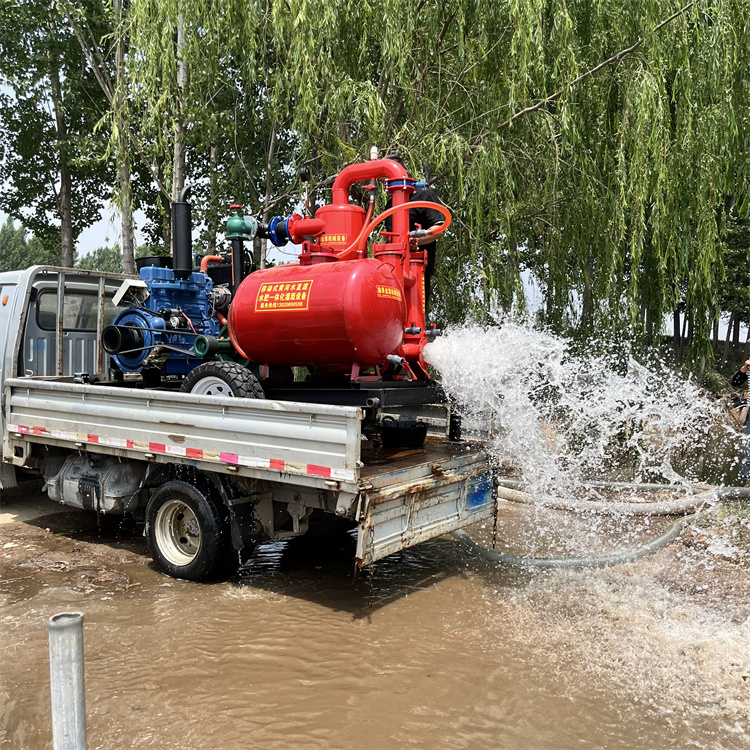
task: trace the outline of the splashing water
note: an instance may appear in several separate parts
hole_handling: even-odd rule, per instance
[[[425,359],[439,371],[444,388],[457,403],[466,425],[490,427],[489,449],[495,458],[519,466],[529,490],[532,494],[585,497],[596,493],[584,486],[592,479],[676,482],[695,481],[698,471],[688,456],[699,454],[706,445],[711,427],[719,422],[720,410],[692,381],[680,378],[661,361],[646,367],[628,353],[592,353],[600,344],[594,341],[581,355],[563,338],[516,323],[506,322],[498,327],[469,326],[453,329],[425,349]]]

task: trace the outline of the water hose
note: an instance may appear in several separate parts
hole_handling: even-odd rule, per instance
[[[400,210],[415,208],[428,208],[436,210],[443,214],[445,218],[445,222],[441,225],[431,234],[436,237],[444,232],[450,226],[452,219],[450,211],[443,205],[429,201],[413,201],[394,206],[384,211],[368,224],[366,225],[352,244],[338,254],[338,260],[347,260],[352,258],[357,252],[357,246],[362,236],[368,237],[377,225],[387,218]]]
[[[224,257],[217,255],[207,255],[202,258],[200,266],[200,271],[206,274],[209,262],[224,262]]]
[[[727,495],[742,497],[750,497],[750,486],[720,486],[697,483],[683,484],[647,483],[616,481],[606,481],[594,480],[586,483],[587,487],[615,490],[630,490],[650,492],[663,491],[682,492],[703,491],[713,490],[723,497]],[[497,478],[496,482],[500,485],[514,489],[521,489],[527,485],[524,481],[501,478]]]
[[[238,343],[233,331],[232,322],[231,307],[227,321],[227,332],[231,343],[236,352],[243,358],[251,362],[250,357],[248,357]]]
[[[496,488],[497,496],[508,501],[526,505],[534,505],[550,509],[577,512],[587,512],[602,515],[627,516],[666,516],[683,515],[695,512],[708,502],[711,498],[718,495],[714,489],[678,500],[661,502],[616,502],[583,500],[579,501],[568,501],[561,498],[555,498],[541,502],[536,502],[531,494],[499,485]]]
[[[589,509],[599,513],[648,516],[692,513],[672,523],[663,534],[638,547],[598,556],[555,558],[538,558],[518,556],[489,549],[476,542],[463,530],[454,531],[451,535],[472,551],[488,561],[505,566],[530,570],[545,570],[607,567],[634,561],[655,553],[677,538],[685,526],[699,515],[708,501],[713,498],[721,499],[731,497],[734,490],[743,488],[724,487],[711,489],[678,501],[663,503],[622,502],[614,503],[595,501],[584,501],[571,504],[556,498],[553,503],[544,503],[543,507],[576,512]],[[529,494],[498,485],[496,489],[497,496],[510,501],[535,505]],[[511,480],[499,480],[506,483],[522,484]],[[651,488],[664,489],[663,485],[655,485]],[[648,506],[659,512],[649,512]],[[597,483],[604,486],[608,483]],[[664,512],[671,509],[672,513]]]
[[[560,558],[537,558],[518,556],[489,549],[476,542],[463,530],[452,532],[452,536],[474,553],[491,562],[505,566],[529,570],[551,570],[607,567],[635,561],[641,558],[652,555],[674,540],[695,515],[673,522],[665,533],[641,546],[600,556]]]

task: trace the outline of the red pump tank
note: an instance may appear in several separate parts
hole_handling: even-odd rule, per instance
[[[401,346],[406,320],[406,307],[403,288],[391,264],[375,258],[302,265],[287,265],[257,271],[245,278],[237,291],[229,312],[228,320],[233,339],[253,362],[281,365],[350,365],[355,362],[364,365],[380,365]]]

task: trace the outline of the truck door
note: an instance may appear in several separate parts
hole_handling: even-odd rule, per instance
[[[12,362],[13,352],[13,344],[16,338],[10,330],[11,326],[18,327],[18,322],[14,318],[12,313],[17,289],[16,281],[0,281],[0,389],[1,391],[8,362]],[[4,490],[17,486],[15,467],[2,462],[0,466],[0,493]],[[0,430],[4,435],[5,429],[4,413],[0,409]]]
[[[6,352],[6,345],[9,339],[14,339],[14,336],[9,336],[9,328],[11,324],[11,317],[16,290],[16,283],[4,282],[0,281],[0,362],[4,363]]]

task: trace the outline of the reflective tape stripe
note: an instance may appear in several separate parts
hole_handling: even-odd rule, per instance
[[[8,432],[24,435],[31,434],[69,442],[83,443],[177,456],[211,462],[245,466],[251,468],[270,470],[292,474],[332,478],[351,482],[355,480],[354,472],[346,469],[336,469],[310,464],[303,464],[281,459],[269,459],[241,456],[237,454],[225,452],[217,452],[151,442],[143,442],[113,437],[104,437],[89,433],[78,433],[67,430],[49,430],[44,427],[30,427],[8,423],[6,427]]]

